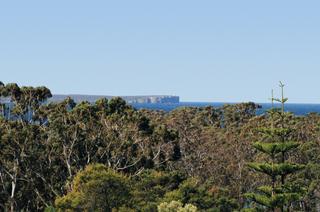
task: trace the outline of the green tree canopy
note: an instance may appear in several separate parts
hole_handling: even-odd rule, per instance
[[[118,208],[125,204],[128,200],[130,193],[128,185],[128,180],[125,176],[114,171],[101,164],[93,164],[86,167],[85,170],[79,172],[75,177],[72,184],[73,184],[72,190],[62,197],[57,198],[55,202],[57,209],[63,211],[67,210],[74,211],[110,211],[114,208]]]

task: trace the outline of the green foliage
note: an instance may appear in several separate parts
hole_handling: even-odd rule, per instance
[[[155,211],[159,203],[165,195],[167,193],[178,188],[180,184],[186,180],[186,176],[176,172],[171,172],[169,173],[152,170],[146,170],[138,176],[133,177],[131,182],[132,186],[132,197],[133,195],[132,203],[132,207],[136,209],[136,210]]]
[[[56,212],[57,211],[53,206],[49,206],[45,208],[44,212]]]
[[[167,193],[162,201],[168,202],[173,201],[180,201],[184,204],[193,204],[198,208],[204,210],[216,209],[220,211],[229,211],[234,210],[238,208],[238,204],[237,204],[235,199],[229,198],[231,197],[219,190],[218,192],[210,192],[212,186],[205,184],[200,184],[197,180],[193,178],[189,178],[189,179],[185,181],[180,185],[178,189]]]
[[[279,209],[284,210],[292,206],[292,203],[302,198],[302,192],[295,190],[292,186],[288,186],[288,182],[286,182],[286,177],[291,174],[295,173],[304,169],[304,165],[287,162],[287,157],[290,151],[297,149],[299,147],[299,143],[294,141],[289,141],[288,139],[292,130],[288,128],[284,127],[286,123],[287,113],[284,112],[284,105],[288,99],[283,97],[283,90],[284,86],[280,81],[280,86],[282,90],[282,99],[276,99],[272,97],[272,106],[274,101],[279,101],[282,105],[282,111],[271,109],[269,113],[271,120],[271,128],[260,128],[259,130],[263,135],[265,141],[253,143],[254,148],[270,157],[269,162],[256,162],[248,164],[250,168],[258,172],[268,175],[270,178],[271,184],[268,186],[262,186],[258,187],[258,193],[248,193],[244,195],[249,200],[259,204],[263,208],[267,208],[271,210]],[[279,118],[279,127],[275,127],[275,118]]]
[[[198,182],[194,179],[191,178],[181,184],[178,189],[175,190],[171,192],[168,192],[165,196],[164,201],[168,201],[173,200],[180,201],[184,204],[190,203],[193,204],[198,207],[204,209],[208,209],[214,207],[215,203],[213,196],[209,193],[206,187],[202,186],[200,186]]]
[[[279,142],[270,143],[258,142],[254,143],[253,146],[255,148],[261,152],[268,154],[268,155],[273,157],[278,154],[280,153],[287,152],[293,149],[295,149],[300,146],[299,145],[297,142],[289,141],[285,142],[287,143]]]
[[[245,196],[255,202],[261,205],[265,206],[270,209],[281,208],[285,205],[295,201],[299,200],[300,196],[298,193],[284,193],[281,189],[281,193],[276,193],[269,196],[269,195],[253,193],[247,193]]]
[[[291,205],[291,210],[313,211],[320,200],[320,115],[295,116],[276,107],[265,115],[256,115],[256,110],[259,106],[253,103],[232,104],[217,108],[213,107],[198,108],[194,107],[180,108],[170,112],[147,110],[137,110],[128,105],[120,98],[99,100],[95,103],[87,102],[77,103],[70,98],[58,103],[43,104],[51,94],[46,87],[20,87],[16,84],[0,84],[0,96],[8,98],[14,106],[11,110],[2,103],[0,107],[0,211],[24,211],[87,210],[95,208],[117,211],[156,211],[160,203],[176,201],[181,202],[182,206],[189,204],[196,206],[199,211],[231,211],[252,206],[258,211],[267,209],[252,200],[245,201],[243,195],[256,189],[256,193],[251,193],[251,199],[261,200],[270,205]],[[247,161],[255,161],[251,165],[254,172],[246,167]],[[55,199],[60,206],[53,209]],[[260,141],[253,144],[255,148],[251,148],[252,141]]]
[[[87,166],[85,170],[78,173],[75,177],[72,184],[73,184],[72,190],[66,195],[62,197],[56,199],[55,204],[58,210],[62,210],[63,211],[67,210],[106,211],[110,211],[114,208],[118,208],[123,205],[127,202],[129,198],[129,194],[128,179],[124,176],[115,172],[100,164],[96,164]]]
[[[184,207],[181,202],[176,201],[172,201],[169,203],[165,202],[160,204],[158,207],[158,212],[196,212],[198,208],[191,204],[186,204]]]
[[[287,163],[276,164],[268,163],[248,163],[249,167],[259,172],[261,172],[268,175],[273,178],[274,178],[278,176],[285,176],[294,173],[303,169],[306,166],[302,165]]]

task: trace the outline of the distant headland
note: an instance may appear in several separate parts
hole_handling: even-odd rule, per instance
[[[149,96],[119,96],[122,98],[128,103],[131,104],[142,103],[153,103],[157,104],[162,103],[171,103],[173,104],[180,103],[180,99],[179,96],[167,95],[151,95]],[[71,95],[62,95],[56,94],[58,95],[54,95],[47,101],[52,102],[58,102],[63,100],[68,97],[71,97],[76,103],[83,101],[94,102],[98,100],[98,99],[105,98],[110,99],[116,96],[93,95],[69,94]]]

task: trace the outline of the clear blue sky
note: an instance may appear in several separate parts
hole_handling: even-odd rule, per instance
[[[231,102],[246,101],[267,102],[272,88],[277,88],[278,80],[283,80],[287,86],[287,95],[291,102],[320,102],[320,0],[270,0],[266,1],[250,0],[163,0],[159,1],[143,0],[110,1],[104,0],[65,0],[43,1],[26,0],[14,1],[8,0],[0,2],[0,79],[6,83],[15,81],[21,85],[46,85],[56,94],[72,94],[77,93],[88,94],[124,95],[172,94],[180,96],[183,101],[226,101]]]

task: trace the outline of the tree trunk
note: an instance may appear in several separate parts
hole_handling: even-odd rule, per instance
[[[13,212],[14,212],[14,199],[16,184],[15,180],[16,182],[15,178],[12,182],[11,196],[10,199],[10,211]]]

